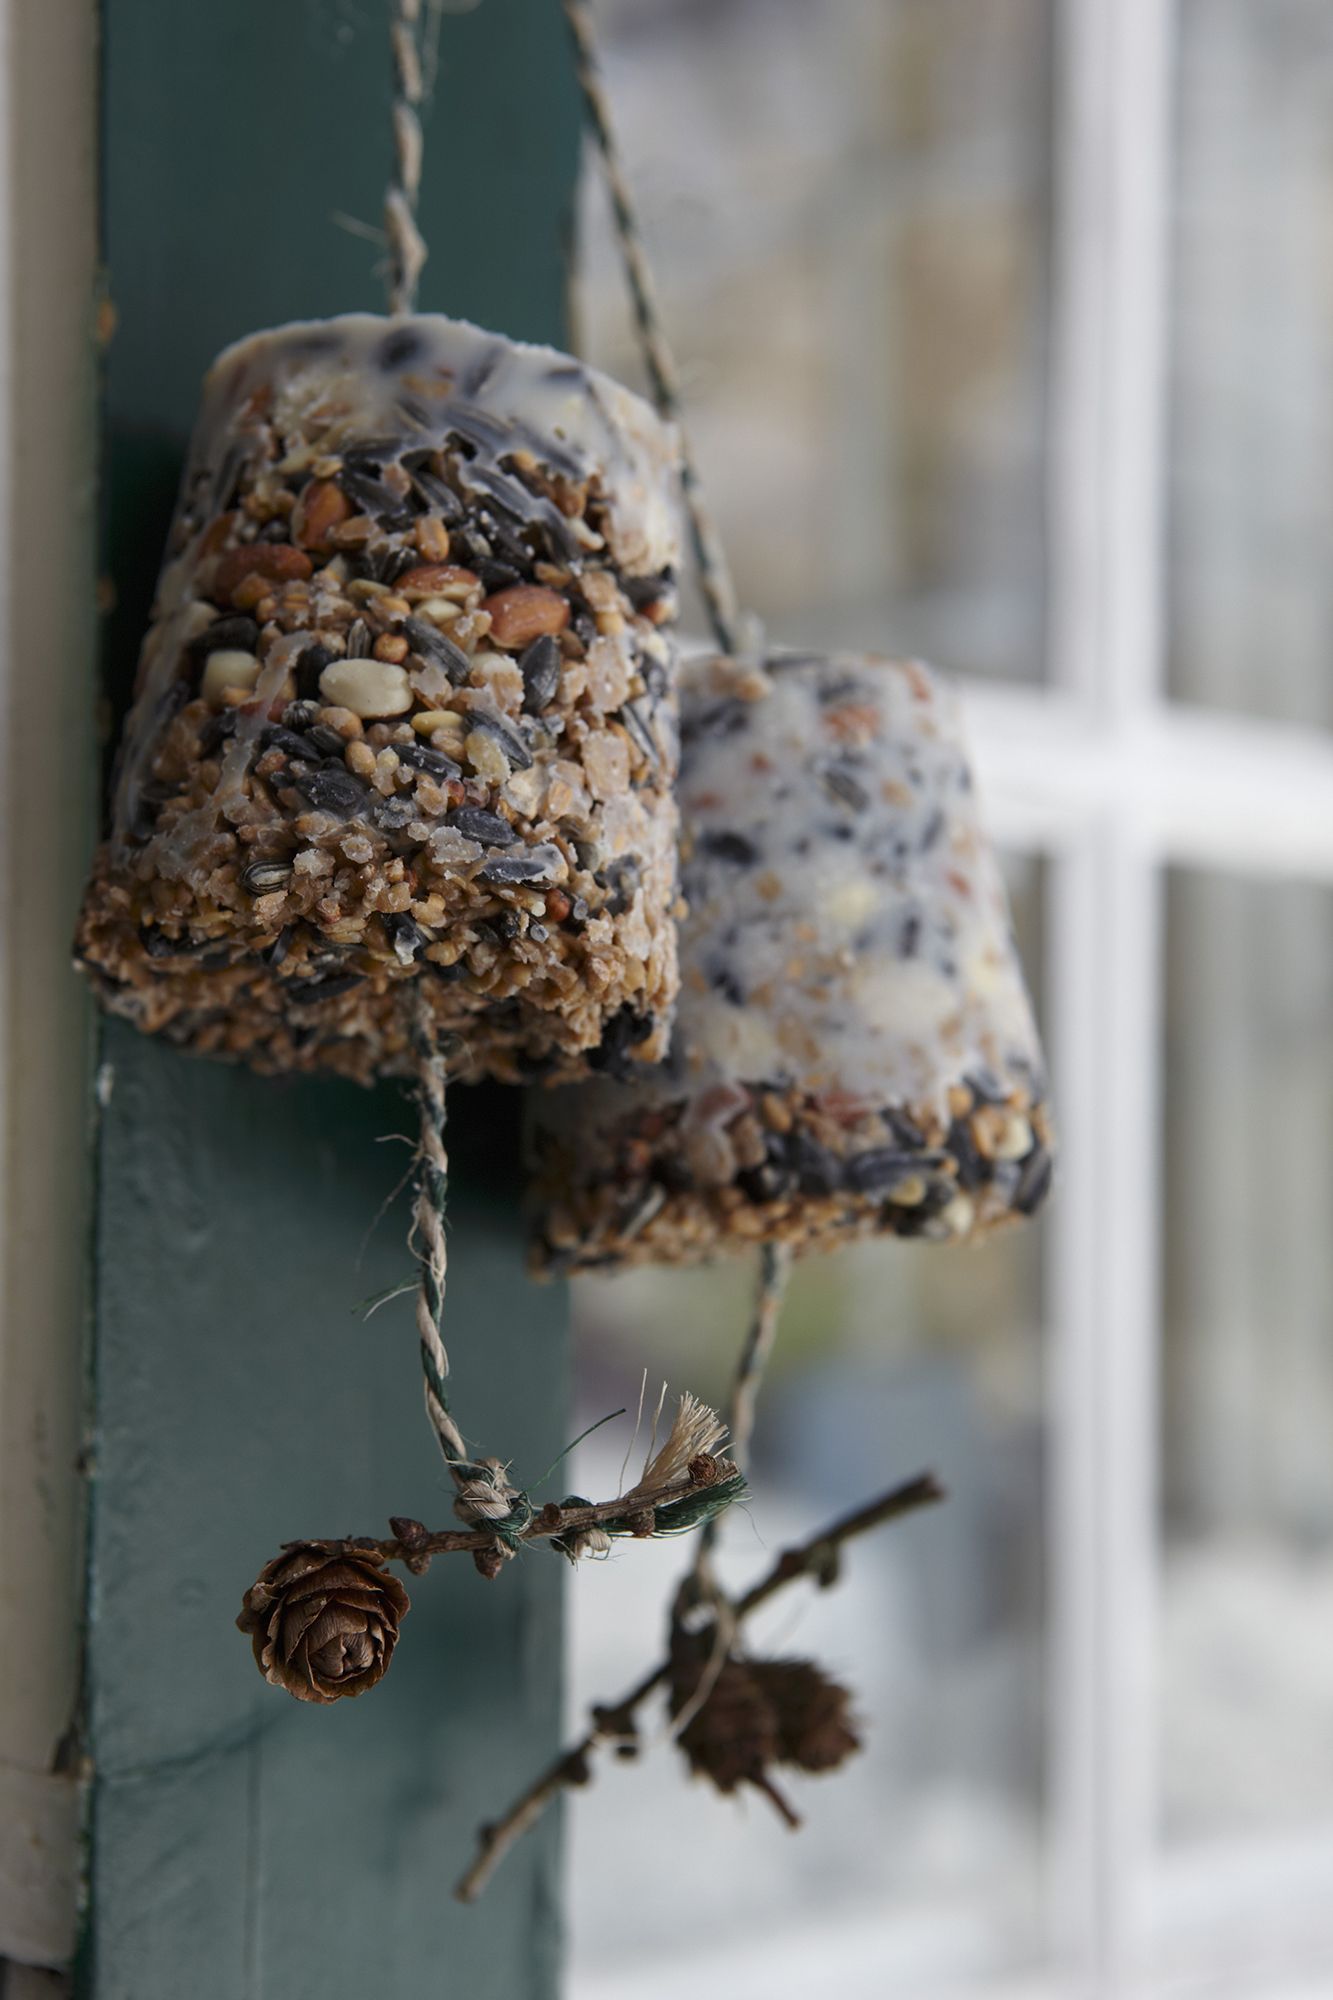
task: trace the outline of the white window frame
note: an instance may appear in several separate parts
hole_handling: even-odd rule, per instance
[[[1164,693],[1163,540],[1168,231],[1175,167],[1170,96],[1178,0],[1058,0],[1047,685],[974,685],[966,699],[991,829],[1000,843],[1044,854],[1051,866],[1047,1015],[1064,1172],[1047,1230],[1052,1464],[1049,1549],[1053,1609],[1048,1822],[1051,1981],[1023,1990],[1113,1996],[1198,1992],[1307,2000],[1333,1976],[1333,1824],[1298,1838],[1228,1842],[1167,1854],[1159,1833],[1158,1605],[1162,1556],[1158,1504],[1160,1302],[1162,924],[1164,871],[1172,864],[1333,884],[1333,739],[1327,732],[1171,704]]]

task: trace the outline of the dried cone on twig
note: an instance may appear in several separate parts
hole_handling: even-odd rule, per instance
[[[365,1692],[382,1679],[390,1664],[401,1620],[410,1606],[406,1592],[376,1550],[340,1542],[291,1542],[263,1571],[245,1595],[237,1626],[250,1637],[256,1661],[267,1680],[300,1700],[324,1704]]]
[[[756,1662],[751,1671],[774,1708],[779,1742],[779,1760],[812,1774],[836,1769],[861,1747],[861,1740],[853,1723],[851,1692],[810,1660],[793,1659]]]
[[[746,1783],[762,1791],[790,1826],[799,1826],[799,1819],[773,1781],[773,1766],[788,1765],[813,1773],[835,1769],[861,1746],[851,1720],[850,1692],[811,1661],[754,1661],[732,1652],[716,1664],[716,1626],[693,1633],[676,1624],[671,1640],[670,1709],[673,1717],[689,1716],[677,1738],[695,1774],[705,1776],[725,1795]]]

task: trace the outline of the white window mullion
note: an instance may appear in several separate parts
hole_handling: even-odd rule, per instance
[[[1143,1909],[1155,1821],[1153,1671],[1158,1310],[1156,1210],[1160,1152],[1157,1029],[1160,1003],[1159,868],[1155,819],[1134,787],[1135,745],[1154,728],[1162,676],[1161,557],[1166,225],[1169,205],[1171,0],[1059,0],[1049,501],[1050,667],[1053,735],[1078,743],[1084,788],[1068,770],[1025,808],[1028,818],[1082,826],[1054,873],[1051,1035],[1066,1166],[1051,1228],[1053,1495],[1052,1903],[1057,1950],[1083,1991],[1112,1997],[1143,1952]],[[998,756],[1017,812],[1023,760]]]

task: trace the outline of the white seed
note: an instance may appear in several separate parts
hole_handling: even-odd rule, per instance
[[[428,737],[440,730],[461,740],[466,731],[463,717],[454,711],[428,709],[419,712],[412,717],[412,727],[415,732]]]
[[[320,693],[327,702],[347,709],[361,718],[384,717],[403,713],[412,707],[413,698],[406,673],[399,665],[366,658],[352,658],[333,662],[320,675]]]
[[[993,1157],[999,1161],[1016,1161],[1025,1158],[1032,1145],[1032,1130],[1028,1119],[1021,1114],[1011,1112],[1006,1118],[998,1139],[993,1149]]]
[[[229,688],[253,689],[260,673],[257,655],[242,650],[220,649],[209,655],[201,678],[200,695],[214,705],[220,705],[224,691]]]
[[[940,1220],[952,1237],[964,1238],[971,1232],[976,1216],[975,1202],[968,1194],[959,1192],[941,1211]]]

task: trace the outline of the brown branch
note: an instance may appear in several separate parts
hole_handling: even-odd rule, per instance
[[[453,1892],[461,1902],[475,1902],[509,1849],[538,1821],[551,1801],[564,1789],[585,1784],[591,1775],[588,1759],[600,1741],[631,1738],[635,1711],[669,1676],[669,1662],[664,1660],[614,1705],[592,1708],[592,1727],[580,1741],[561,1754],[511,1805],[501,1819],[480,1828],[478,1852]],[[850,1540],[945,1497],[944,1489],[933,1474],[922,1474],[840,1518],[810,1540],[781,1554],[767,1575],[739,1599],[734,1607],[736,1619],[743,1619],[800,1577],[810,1576],[822,1588],[836,1580],[840,1548]]]
[[[643,1533],[651,1535],[656,1511],[724,1482],[735,1475],[736,1468],[727,1460],[702,1454],[693,1461],[686,1477],[652,1488],[635,1488],[632,1494],[603,1502],[571,1506],[550,1502],[536,1513],[517,1539],[528,1543],[576,1533],[611,1520],[633,1517],[643,1522]],[[378,1540],[362,1539],[356,1545],[364,1548],[373,1546],[386,1561],[402,1561],[416,1573],[424,1572],[433,1556],[457,1552],[476,1552],[490,1549],[495,1538],[492,1531],[457,1529],[426,1530],[420,1522],[397,1516],[389,1524],[396,1530],[394,1537]]]

